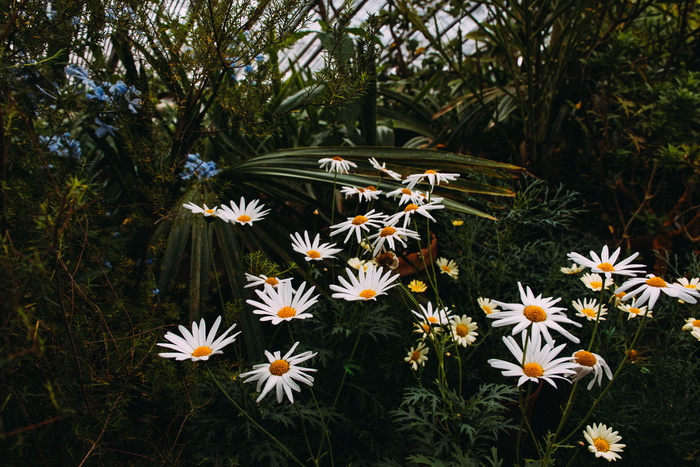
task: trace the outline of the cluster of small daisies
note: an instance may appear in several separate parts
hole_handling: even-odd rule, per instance
[[[603,375],[612,380],[613,374],[603,357],[589,350],[579,349],[569,356],[560,356],[567,344],[556,344],[553,332],[576,344],[581,341],[563,326],[582,327],[582,324],[571,319],[565,314],[567,308],[556,306],[562,299],[537,295],[529,288],[519,283],[520,303],[509,303],[483,298],[478,299],[479,306],[492,321],[494,327],[513,326],[510,336],[503,336],[503,342],[513,356],[516,363],[493,358],[488,361],[491,366],[502,371],[503,376],[518,377],[518,387],[528,381],[536,382],[545,381],[556,387],[556,380],[575,382],[593,374],[586,389],[591,390],[596,382],[601,386]],[[619,248],[611,254],[606,245],[600,255],[592,251],[589,258],[574,252],[568,254],[569,259],[576,264],[561,270],[567,274],[578,274],[589,268],[592,272],[582,275],[581,280],[591,291],[603,291],[615,285],[613,275],[629,278],[615,289],[613,297],[618,308],[627,314],[628,320],[639,315],[651,319],[653,309],[661,293],[689,303],[696,303],[700,294],[697,289],[698,279],[682,279],[677,283],[667,283],[664,279],[650,274],[644,276],[643,265],[631,262],[639,255],[634,254],[623,260],[619,260],[620,252]],[[589,444],[589,451],[610,461],[617,459],[624,445],[618,443],[621,438],[607,426],[595,424],[586,428],[584,435]],[[609,310],[595,299],[583,299],[572,302],[577,316],[597,325],[604,320]],[[700,334],[700,321],[689,317],[682,329]],[[623,303],[632,298],[631,304]],[[514,336],[520,336],[519,342]]]
[[[406,247],[409,240],[420,240],[420,235],[407,227],[412,215],[417,214],[435,222],[429,210],[443,208],[440,198],[430,199],[430,193],[413,190],[419,183],[426,182],[432,187],[455,179],[459,174],[443,174],[428,170],[425,174],[409,175],[404,181],[405,187],[387,194],[392,198],[399,198],[398,206],[408,203],[407,207],[392,215],[386,215],[372,209],[330,226],[330,238],[343,234],[343,245],[355,242],[372,255],[371,259],[351,259],[343,277],[337,277],[337,282],[329,285],[332,298],[350,301],[373,301],[400,284],[397,273],[398,259],[394,252],[399,246]],[[253,287],[257,298],[245,300],[261,321],[276,325],[285,322],[314,318],[310,309],[320,301],[314,287],[305,282],[295,286],[292,278],[246,274],[249,287]],[[299,365],[317,355],[310,351],[293,355],[300,342],[296,342],[284,355],[279,351],[265,352],[268,362],[254,365],[253,370],[239,375],[246,382],[257,382],[258,402],[274,389],[279,404],[285,396],[293,403],[293,393],[301,390],[298,382],[312,386],[314,379],[309,373],[317,370]],[[159,354],[164,357],[182,360],[204,361],[214,354],[221,353],[224,346],[233,343],[238,333],[232,334],[235,324],[217,338],[216,333],[221,321],[220,316],[207,334],[204,320],[192,323],[192,331],[180,326],[180,336],[169,331],[164,338],[170,342],[158,344],[175,351]],[[476,339],[476,323],[466,316],[453,316],[446,308],[435,312],[445,316],[436,321],[431,304],[413,312],[420,324],[416,325],[424,338],[437,335],[444,329],[449,329],[457,345],[468,346]],[[219,219],[228,223],[251,226],[265,217],[270,211],[257,200],[247,201],[242,196],[240,201],[211,207],[190,202],[183,204],[183,208],[212,220]],[[320,261],[337,259],[336,255],[342,251],[335,243],[323,242],[320,235],[305,231],[291,234],[291,249],[303,256],[309,264]],[[320,168],[339,173],[346,173],[357,164],[336,157],[320,159]],[[347,196],[358,195],[361,201],[374,201],[382,191],[371,186],[366,188],[344,187],[340,191]],[[456,279],[459,271],[456,262],[440,257],[436,262],[440,272]],[[400,176],[372,158],[369,163],[383,174],[400,181]],[[422,356],[410,361],[414,368],[424,364],[426,350],[422,341],[414,352]],[[413,281],[410,290],[422,292],[428,288],[423,282]]]

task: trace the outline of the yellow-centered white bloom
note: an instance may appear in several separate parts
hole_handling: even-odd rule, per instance
[[[318,371],[316,369],[298,366],[298,364],[310,359],[318,353],[307,351],[295,356],[291,356],[300,342],[296,342],[283,357],[279,350],[272,353],[265,351],[265,355],[269,362],[267,363],[253,365],[253,370],[239,375],[246,383],[257,381],[256,391],[261,393],[256,401],[259,402],[275,387],[277,402],[281,403],[285,394],[290,402],[294,403],[293,391],[300,392],[301,388],[296,382],[297,381],[313,387],[314,378],[306,373]]]
[[[489,315],[493,313],[502,311],[498,307],[498,305],[490,298],[480,297],[476,299],[479,306],[486,315]]]
[[[652,314],[653,312],[652,310],[648,310],[646,306],[638,306],[634,300],[631,304],[619,304],[617,308],[625,312],[628,320],[640,316],[645,316],[648,318],[653,318]]]
[[[582,275],[580,279],[588,288],[594,291],[600,291],[603,286],[603,280],[602,276],[596,273],[588,273]],[[612,278],[605,278],[605,284],[604,286],[606,289],[613,285],[614,282]]]
[[[586,388],[590,390],[597,380],[599,386],[601,386],[603,373],[605,373],[608,379],[612,380],[613,376],[611,370],[605,361],[600,355],[582,349],[572,354],[571,361],[576,365],[573,369],[576,373],[572,380],[574,382],[579,380],[591,373],[594,374],[592,379]]]
[[[237,223],[243,225],[251,225],[255,222],[261,220],[270,212],[270,209],[264,210],[264,205],[257,206],[261,202],[256,199],[247,204],[243,196],[241,197],[239,205],[233,202],[235,201],[230,201],[230,207],[222,204],[218,216],[227,222]]]
[[[201,319],[200,323],[193,322],[191,332],[181,324],[178,328],[182,336],[176,334],[171,332],[166,333],[164,337],[170,343],[156,343],[160,346],[175,350],[175,352],[170,352],[160,353],[159,356],[167,358],[174,358],[179,361],[190,359],[193,361],[201,360],[206,361],[211,355],[223,353],[221,349],[227,345],[235,341],[236,337],[240,332],[227,336],[235,328],[236,324],[227,329],[222,335],[217,338],[215,336],[222,319],[220,315],[216,320],[208,334],[206,332],[206,327],[205,320]]]
[[[373,251],[372,255],[375,256],[381,252],[386,250],[387,243],[391,250],[396,250],[396,241],[405,247],[407,239],[411,239],[420,240],[420,235],[413,230],[397,226],[395,222],[393,223],[388,223],[381,227],[378,232],[368,237],[368,238],[372,243]]]
[[[303,239],[299,233],[291,234],[292,242],[292,246],[293,250],[304,255],[306,261],[319,261],[324,259],[337,258],[333,255],[342,251],[340,248],[333,248],[337,245],[334,243],[320,243],[320,235],[317,233],[312,242],[310,239],[308,232],[304,230],[304,237]]]
[[[570,260],[583,266],[591,268],[592,272],[597,273],[604,273],[607,278],[611,278],[612,274],[628,276],[633,276],[643,273],[644,265],[631,263],[640,253],[634,253],[622,261],[617,261],[622,248],[617,248],[611,255],[606,244],[603,248],[600,256],[591,250],[589,259],[576,252],[572,252],[567,255]]]
[[[446,206],[439,204],[442,200],[433,200],[425,204],[419,205],[411,203],[406,206],[403,211],[400,211],[388,218],[388,222],[397,222],[403,219],[403,227],[406,227],[409,223],[413,215],[418,214],[431,220],[436,223],[436,221],[429,212],[431,210],[438,209],[442,209]]]
[[[682,286],[689,289],[694,290],[700,290],[700,278],[691,278],[690,280],[684,277],[677,279],[677,283]]]
[[[349,281],[342,277],[337,278],[341,285],[331,284],[330,289],[336,293],[332,293],[332,298],[337,298],[349,301],[359,301],[376,300],[377,296],[386,294],[386,291],[399,284],[396,280],[399,276],[390,270],[385,272],[381,268],[375,267],[371,267],[366,269],[359,269],[358,276],[354,275],[351,269],[346,268],[346,273],[349,279]]]
[[[575,300],[572,304],[573,308],[577,311],[576,316],[585,318],[590,321],[600,320],[601,321],[606,320],[603,316],[607,314],[607,308],[599,304],[596,299],[584,299],[583,301]]]
[[[356,169],[357,165],[349,160],[346,160],[338,156],[330,158],[325,158],[319,159],[320,168],[324,169],[328,172],[333,172],[343,174],[349,173],[351,167]]]
[[[347,242],[353,233],[356,235],[357,243],[361,242],[363,233],[369,233],[369,228],[379,228],[386,218],[385,214],[379,213],[375,213],[375,210],[372,210],[363,215],[358,215],[354,217],[348,217],[346,221],[331,226],[331,236],[347,231],[347,235],[343,242]]]
[[[401,181],[401,175],[394,171],[387,168],[385,163],[379,163],[376,158],[373,157],[368,159],[368,160],[373,167],[374,168],[382,173],[387,175],[393,179],[397,181]]]
[[[285,278],[281,279],[277,277],[273,276],[269,276],[262,274],[257,276],[250,274],[246,273],[245,276],[248,283],[244,288],[249,288],[254,287],[263,286],[267,284],[273,287],[277,287],[285,283],[289,283],[293,280],[290,278]]]
[[[692,331],[696,329],[700,329],[700,319],[696,319],[696,318],[691,317],[686,319],[685,318],[685,323],[682,328],[682,330],[687,331]]]
[[[427,200],[422,191],[416,190],[412,190],[408,188],[399,188],[392,191],[386,193],[386,197],[391,198],[399,198],[399,206],[406,204],[411,204],[420,205],[424,204]]]
[[[622,452],[626,445],[618,443],[622,439],[617,432],[603,424],[595,424],[586,426],[584,433],[584,437],[589,444],[588,449],[590,452],[594,453],[596,457],[602,457],[609,461],[615,461],[621,458],[617,453]]]
[[[204,217],[210,217],[208,216],[217,217],[217,213],[218,207],[209,208],[206,204],[203,204],[203,207],[198,206],[191,202],[183,204],[183,207],[189,210],[194,214],[203,214]]]
[[[518,386],[528,381],[537,382],[544,380],[556,387],[555,378],[569,381],[565,378],[576,373],[573,370],[575,364],[571,362],[569,357],[556,357],[566,347],[565,343],[553,348],[550,344],[541,345],[541,338],[539,334],[533,335],[527,343],[523,333],[522,341],[525,351],[518,345],[512,336],[504,336],[503,341],[515,358],[516,364],[498,359],[489,359],[488,362],[492,367],[503,370],[501,375],[519,377]]]
[[[569,275],[577,274],[583,271],[587,267],[580,265],[576,264],[572,264],[571,267],[562,267],[561,266],[560,271],[565,274],[571,274]]]
[[[457,279],[459,274],[459,268],[456,263],[452,260],[448,260],[447,258],[441,257],[436,260],[436,264],[439,269],[441,274],[445,274],[449,276],[454,279]]]
[[[343,186],[341,189],[341,193],[345,194],[345,198],[349,198],[355,195],[358,195],[360,201],[368,201],[377,200],[382,191],[373,186],[369,186],[364,188],[360,187]]]
[[[507,303],[496,301],[494,302],[505,309],[500,312],[487,315],[488,318],[494,319],[493,326],[497,327],[511,325],[515,325],[512,331],[513,335],[529,330],[529,334],[535,337],[542,334],[550,345],[554,345],[554,341],[548,329],[555,330],[573,342],[578,343],[579,339],[564,329],[559,323],[571,324],[578,327],[583,327],[580,323],[570,320],[563,312],[565,308],[553,306],[562,298],[543,298],[542,295],[535,296],[529,287],[523,289],[522,284],[518,282],[521,298],[521,303]]]
[[[478,328],[478,324],[472,321],[471,317],[463,315],[461,317],[455,316],[450,319],[450,328],[452,332],[452,338],[457,344],[466,347],[474,343],[478,335],[476,331]]]
[[[699,342],[700,340],[700,328],[695,328],[691,331],[691,335],[697,339]]]
[[[305,282],[295,291],[291,283],[287,282],[275,288],[266,283],[263,291],[257,289],[255,292],[262,301],[260,302],[250,299],[245,302],[254,307],[253,314],[263,315],[259,321],[270,321],[274,325],[295,319],[303,319],[313,317],[310,313],[304,312],[318,302],[318,295],[311,297],[315,290],[315,286],[311,286],[308,291],[305,291],[306,284]]]
[[[348,260],[348,265],[353,268],[357,270],[363,269],[366,270],[371,267],[376,267],[376,263],[372,260],[362,260],[356,257],[355,257]]]
[[[425,342],[422,341],[415,347],[412,346],[404,360],[409,363],[414,371],[418,371],[418,366],[425,366],[425,363],[428,359],[427,354],[430,349],[426,346]]]
[[[442,331],[442,326],[447,326],[449,322],[451,311],[446,307],[434,309],[432,303],[428,302],[426,307],[419,304],[419,310],[411,310],[411,312],[417,319],[417,323],[414,325],[418,328],[413,332],[422,333],[423,338],[433,335]]]
[[[407,188],[414,188],[417,184],[427,180],[431,187],[442,183],[446,184],[457,179],[461,175],[458,173],[440,173],[433,170],[427,170],[421,174],[414,174],[407,176],[405,180],[401,183],[407,184]]]
[[[624,301],[641,293],[636,299],[636,303],[640,305],[648,302],[649,309],[653,309],[656,302],[661,292],[667,295],[684,301],[690,303],[696,303],[697,299],[700,295],[699,291],[688,288],[676,283],[668,283],[662,278],[650,274],[643,278],[635,278],[629,279],[618,288],[614,293],[627,292],[621,299]]]

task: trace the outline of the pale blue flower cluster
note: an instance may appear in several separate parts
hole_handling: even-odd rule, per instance
[[[99,83],[90,78],[88,71],[82,67],[74,64],[70,64],[65,67],[65,72],[67,77],[75,77],[76,80],[85,87],[86,97],[92,100],[96,100],[101,102],[110,101],[117,105],[120,101],[124,102],[132,113],[136,114],[141,105],[141,99],[137,97],[142,93],[133,86],[127,86],[125,82],[119,79],[115,84],[105,81]]]
[[[80,143],[74,139],[71,134],[67,132],[61,135],[51,137],[47,136],[39,136],[39,140],[45,145],[47,146],[50,152],[58,156],[65,157],[71,157],[75,159],[80,159],[82,154]]]
[[[180,176],[184,180],[189,180],[194,175],[200,180],[209,178],[217,174],[219,170],[216,166],[215,162],[211,161],[202,161],[199,156],[199,154],[188,154],[184,169]]]

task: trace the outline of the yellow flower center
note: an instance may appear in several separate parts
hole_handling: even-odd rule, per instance
[[[630,313],[636,315],[642,312],[641,311],[639,308],[634,307],[630,307],[629,310]]]
[[[624,297],[626,294],[626,292],[620,292],[613,295],[616,296],[614,297],[620,298]]]
[[[543,367],[536,363],[528,363],[523,366],[523,371],[526,376],[535,378],[542,377],[544,373]]]
[[[365,289],[367,290],[363,290],[359,295],[359,297],[366,299],[370,299],[376,296],[377,295],[376,292],[370,289]]]
[[[697,320],[692,321],[692,325],[695,327],[700,327],[700,319],[695,319]]]
[[[433,170],[427,170],[423,173],[426,174],[436,174],[437,172]]]
[[[443,265],[441,266],[440,266],[442,271],[444,271],[449,274],[451,271],[451,267],[450,269],[449,265]]]
[[[420,360],[421,356],[421,352],[417,350],[414,350],[411,354],[411,361],[417,362]]]
[[[424,282],[416,280],[414,280],[409,283],[408,288],[413,292],[419,292],[417,293],[423,292],[427,290],[427,286]]]
[[[525,307],[523,313],[526,318],[533,322],[541,322],[547,320],[547,315],[545,311],[541,307],[534,305],[530,305]]]
[[[211,348],[207,346],[200,346],[193,351],[192,356],[198,358],[199,358],[210,355],[213,352]]]
[[[345,159],[342,159],[342,158],[338,156],[334,156],[332,159],[332,160],[337,161],[342,161]]]
[[[279,280],[277,278],[273,277],[270,277],[265,280],[265,283],[270,285],[274,286],[279,284]]]
[[[689,284],[684,286],[686,288],[693,289],[693,290],[697,289],[697,286],[693,284]]]
[[[590,284],[591,288],[596,289],[598,289],[602,287],[602,282],[596,281],[590,281]]]
[[[606,262],[605,263],[601,263],[597,265],[597,269],[598,269],[604,272],[613,272],[616,270],[615,269],[610,263]]]
[[[360,215],[359,215],[354,218],[353,219],[351,223],[354,225],[361,225],[368,221],[369,220],[367,217]]]
[[[290,318],[295,316],[296,315],[296,311],[295,309],[291,307],[285,306],[278,311],[278,317],[283,318]]]
[[[385,237],[394,235],[397,231],[394,227],[390,226],[386,226],[380,231],[380,235],[381,237]]]
[[[427,321],[434,324],[438,323],[438,319],[436,317],[432,316],[431,316],[427,318]]]
[[[668,285],[666,283],[662,278],[658,277],[652,277],[646,280],[646,284],[653,287],[659,287],[657,288],[665,287]]]
[[[365,190],[370,191],[377,191],[377,188],[373,186],[369,186],[365,188],[367,189]]]
[[[464,324],[458,324],[455,328],[455,333],[460,337],[464,337],[468,335],[468,327]]]
[[[290,367],[289,363],[284,360],[280,359],[275,361],[270,364],[269,370],[271,374],[276,376],[280,376],[288,372]]]
[[[204,211],[204,212],[208,214],[212,214],[216,211],[213,209],[208,209]]]
[[[432,329],[431,329],[430,325],[426,323],[422,323],[420,326],[423,331],[423,332],[427,334],[431,332]]]
[[[245,214],[240,216],[236,219],[240,222],[247,222],[251,221],[251,217]]]
[[[590,308],[585,308],[581,310],[581,313],[587,316],[592,317],[596,317],[596,311]]]
[[[482,309],[487,315],[493,313],[493,309],[490,307],[486,305],[485,305],[481,307]]]
[[[605,452],[609,451],[610,447],[609,443],[605,440],[601,438],[597,438],[593,440],[593,444],[597,451],[600,452]]]
[[[416,210],[420,207],[415,204],[411,204],[413,203],[409,204],[408,204],[404,210],[404,212],[408,212]]]
[[[321,258],[322,255],[317,251],[315,250],[311,250],[307,251],[307,256],[308,256],[313,259],[316,259]]]
[[[581,366],[592,367],[597,363],[597,358],[590,352],[582,350],[575,353],[574,356],[575,362]]]

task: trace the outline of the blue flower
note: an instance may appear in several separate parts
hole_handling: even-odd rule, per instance
[[[102,138],[108,134],[114,137],[115,135],[114,130],[118,129],[117,127],[107,124],[106,124],[96,117],[94,120],[98,127],[96,130],[96,134],[97,138]]]
[[[118,80],[117,82],[109,87],[109,92],[114,96],[120,96],[126,93],[129,89],[125,83],[121,80]]]
[[[200,180],[210,178],[218,173],[219,171],[214,161],[202,161],[199,156],[199,154],[188,154],[186,164],[185,162],[183,173],[180,174],[181,179],[188,180],[194,175]]]
[[[86,97],[89,99],[96,99],[100,101],[105,101],[110,99],[110,97],[104,90],[101,86],[94,86],[93,90],[95,94],[87,93],[86,92]]]
[[[65,133],[62,135],[53,137],[41,136],[38,138],[42,143],[46,145],[50,152],[61,157],[71,157],[79,160],[82,155],[80,143],[74,139],[70,133]]]

